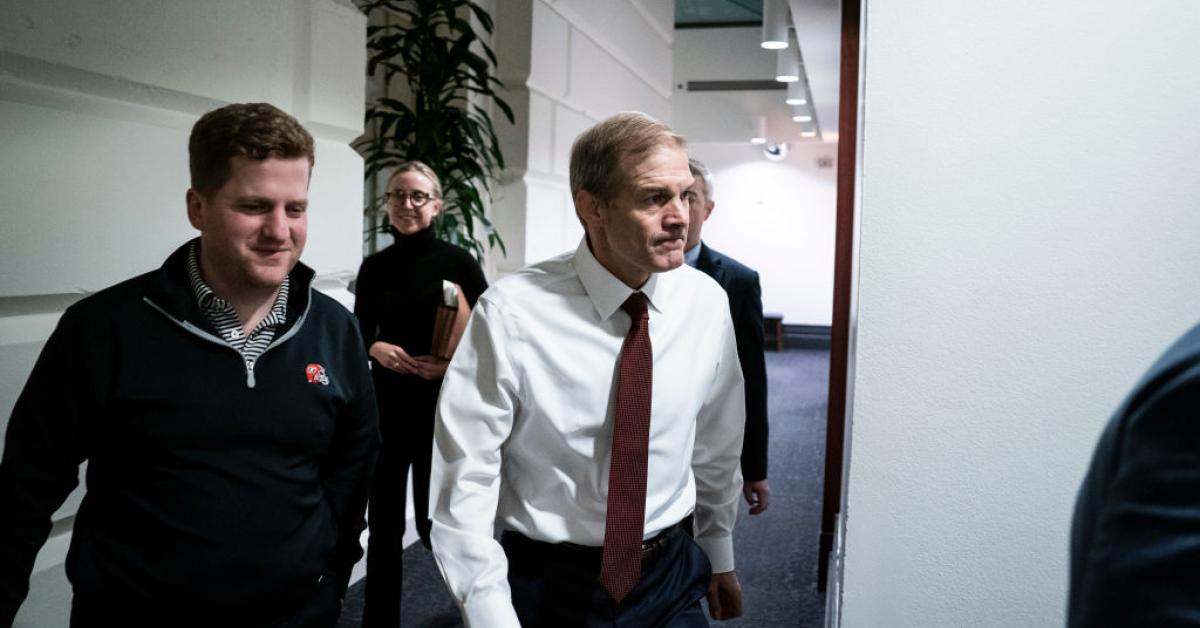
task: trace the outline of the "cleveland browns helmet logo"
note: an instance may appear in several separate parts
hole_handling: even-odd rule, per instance
[[[329,379],[325,371],[324,367],[319,364],[314,363],[308,364],[305,370],[308,382],[315,384],[329,385]]]

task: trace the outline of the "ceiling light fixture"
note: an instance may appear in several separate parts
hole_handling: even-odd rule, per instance
[[[767,121],[766,116],[759,115],[755,120],[755,124],[750,143],[757,145],[766,144],[767,140]]]
[[[787,89],[786,104],[791,105],[804,105],[808,103],[807,90],[806,82],[801,80],[789,83]]]
[[[798,46],[777,50],[777,56],[776,81],[788,83],[799,81],[801,72],[801,64]],[[795,38],[789,38],[791,42],[795,42]]]
[[[779,82],[791,83],[799,81],[800,73],[800,65],[799,60],[792,50],[787,49],[777,51],[777,67],[775,80]]]
[[[788,48],[789,43],[788,38],[788,19],[789,9],[786,0],[764,0],[763,7],[763,23],[761,47],[765,49],[775,50]]]

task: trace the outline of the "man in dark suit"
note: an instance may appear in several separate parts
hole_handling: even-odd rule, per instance
[[[1073,521],[1068,628],[1153,626],[1164,627],[1200,626],[1200,496],[1200,343],[1199,325],[1174,344],[1148,372],[1105,427],[1078,498]]]
[[[702,226],[716,206],[711,196],[713,188],[711,172],[703,163],[695,159],[689,159],[689,167],[695,180],[687,193],[689,201],[689,227],[685,248],[685,262],[714,278],[727,293],[735,331],[738,354],[745,382],[746,422],[741,463],[744,484],[743,492],[752,516],[766,511],[769,505],[770,488],[767,476],[768,446],[767,385],[764,354],[763,321],[760,281],[757,272],[705,245],[701,240]]]

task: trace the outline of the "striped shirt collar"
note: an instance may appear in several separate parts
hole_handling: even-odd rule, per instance
[[[204,280],[199,267],[199,250],[200,244],[197,239],[189,248],[186,266],[194,296],[199,307],[206,317],[215,325],[222,336],[228,340],[236,327],[236,333],[232,334],[234,338],[243,337],[234,308],[225,300],[217,296]],[[290,277],[285,277],[270,311],[255,328],[251,335],[268,327],[278,327],[286,321],[287,307]]]

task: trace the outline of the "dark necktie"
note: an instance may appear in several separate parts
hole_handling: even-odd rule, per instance
[[[616,415],[613,434],[604,544],[601,571],[601,582],[611,597],[619,603],[636,584],[640,576],[647,476],[647,462],[651,404],[652,354],[648,326],[647,298],[640,292],[631,295],[622,306],[633,321],[623,344],[618,364]]]

